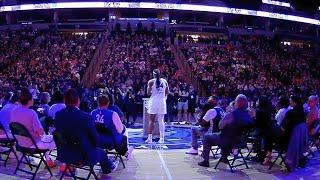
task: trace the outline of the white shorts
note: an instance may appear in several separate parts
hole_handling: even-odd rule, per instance
[[[166,100],[164,99],[162,100],[158,100],[150,99],[148,103],[147,109],[148,114],[167,114]]]

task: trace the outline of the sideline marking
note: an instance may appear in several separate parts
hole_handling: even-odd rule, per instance
[[[157,152],[163,167],[167,176],[168,180],[173,180],[173,179],[169,170],[168,167],[167,167],[165,162],[160,151],[158,149]]]

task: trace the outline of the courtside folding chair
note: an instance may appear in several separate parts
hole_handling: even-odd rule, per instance
[[[119,157],[119,159],[123,166],[123,168],[125,168],[125,164],[121,155],[121,154],[114,149],[112,150],[106,149],[107,154],[111,154],[115,156],[114,160],[115,159],[116,161]],[[96,124],[95,126],[99,134],[109,135],[112,136],[112,134],[108,131],[109,130],[105,128],[103,124]]]
[[[25,126],[19,123],[15,122],[14,122],[10,124],[10,129],[13,136],[16,142],[16,150],[22,153],[22,155],[15,170],[15,174],[19,171],[32,175],[32,179],[34,179],[43,161],[43,164],[44,162],[46,168],[49,172],[52,177],[52,173],[49,167],[44,158],[44,154],[50,150],[48,149],[39,149],[35,141],[29,132],[25,127]],[[34,145],[31,147],[25,147],[21,146],[21,141],[20,137],[22,137],[29,140]],[[40,159],[39,163],[38,164],[34,164],[30,162],[29,157]],[[25,164],[29,166],[31,170],[31,171],[26,170],[21,168],[21,164]],[[35,169],[34,173],[33,171],[33,166]]]
[[[218,157],[216,156],[220,154],[219,149],[220,151],[220,147],[218,146],[212,146],[211,150],[210,150],[212,154],[215,159]]]
[[[60,179],[61,180],[66,176],[66,177],[70,177],[74,179],[89,180],[92,174],[94,177],[94,179],[98,180],[98,178],[94,170],[94,165],[96,164],[84,164],[81,159],[73,161],[67,160],[66,160],[59,158],[58,160],[61,162],[66,164],[66,167],[62,173]],[[53,134],[54,139],[57,146],[57,149],[62,148],[71,148],[75,150],[81,148],[81,142],[78,141],[74,139],[66,137],[67,136],[62,136],[62,134],[57,131],[56,130]],[[81,169],[89,172],[86,178],[80,177],[76,175],[76,171],[77,169]]]
[[[247,145],[248,153],[246,157],[247,160],[251,160],[249,159],[254,158],[258,156],[257,150],[258,152],[258,147],[262,146],[261,145],[261,141],[260,137],[257,136],[259,135],[254,134],[253,130],[252,132],[248,133],[246,137],[247,144],[251,144],[251,148],[250,149]],[[253,151],[254,152],[256,152],[256,155],[252,156]]]
[[[315,155],[312,149],[314,147],[318,150],[316,151],[320,151],[320,143],[319,145],[320,141],[320,119],[318,119],[314,124],[314,129],[316,130],[315,134],[311,135],[309,135],[309,147],[308,151],[309,155],[313,155],[311,156],[315,157]]]
[[[8,133],[3,126],[1,122],[0,124],[0,131],[2,131],[4,133],[5,137],[1,137],[0,140],[0,147],[2,147],[6,149],[2,151],[1,150],[0,155],[4,155],[5,157],[4,159],[0,158],[0,161],[3,161],[4,163],[4,167],[6,167],[6,165],[9,159],[11,153],[13,153],[18,163],[19,159],[16,152],[14,148],[15,142],[14,138],[13,137],[9,137],[9,135]]]
[[[271,170],[274,165],[279,158],[281,159],[280,164],[278,165],[283,165],[281,164],[285,162],[285,157],[284,159],[286,151],[280,147],[280,146],[276,144],[274,150],[277,154],[276,158],[272,162],[269,167],[269,170]]]
[[[237,149],[238,150],[236,154],[231,153],[231,159],[228,158],[228,161],[225,163],[227,163],[229,167],[231,172],[234,173],[234,168],[237,167],[245,165],[246,169],[248,169],[249,168],[247,164],[246,159],[243,154],[242,151],[242,150],[247,149],[247,147],[246,143],[240,143],[233,147],[233,149]],[[222,159],[222,157],[220,157],[214,169],[218,169],[217,168],[220,163]],[[242,163],[235,164],[236,160],[242,160]]]

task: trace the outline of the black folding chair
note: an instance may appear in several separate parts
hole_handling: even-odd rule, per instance
[[[315,147],[317,150],[318,151],[320,151],[320,143],[319,145],[320,139],[320,119],[316,120],[313,126],[315,130],[315,131],[313,135],[309,135],[309,150],[308,148],[309,155],[313,155],[311,156],[315,157],[315,155],[312,149],[313,148]]]
[[[107,135],[108,136],[112,137],[112,135],[108,130],[103,124],[96,123],[96,125],[95,126],[99,134]],[[125,164],[122,157],[120,153],[115,149],[109,150],[111,149],[106,149],[107,154],[111,154],[115,156],[114,160],[115,159],[116,161],[119,157],[121,164],[122,162],[122,164],[125,169]],[[115,144],[114,142],[113,144]]]
[[[210,150],[210,151],[212,154],[214,159],[218,158],[217,157],[220,153],[220,147],[218,146],[212,146]],[[201,157],[203,154],[203,150],[199,150],[201,153]]]
[[[19,171],[32,175],[32,179],[34,179],[40,167],[42,162],[44,163],[51,176],[52,176],[52,173],[49,167],[44,158],[44,154],[50,150],[48,149],[39,149],[35,141],[29,132],[25,127],[25,126],[19,123],[15,122],[14,122],[10,124],[10,129],[13,136],[16,142],[16,147],[17,151],[21,152],[22,154],[14,173],[16,174],[18,170]],[[19,137],[23,137],[28,140],[32,143],[32,147],[27,147],[21,146],[21,141],[20,143]],[[29,157],[40,159],[39,163],[37,164],[33,164],[30,162]],[[20,164],[25,164],[29,166],[31,170],[32,171],[29,171],[25,169],[20,168]],[[34,172],[32,172],[33,168],[32,167],[36,168]]]
[[[0,125],[0,131],[2,131],[4,133],[5,137],[1,137],[0,140],[0,147],[6,148],[8,148],[0,152],[0,155],[2,155],[6,156],[5,159],[0,158],[0,161],[3,161],[4,163],[4,167],[6,167],[6,165],[9,159],[11,153],[13,153],[18,163],[19,159],[17,155],[15,150],[14,149],[15,141],[13,137],[9,137],[9,135],[5,128],[3,126],[1,122]]]
[[[285,162],[284,153],[285,155],[286,151],[278,145],[276,143],[274,150],[277,154],[276,158],[272,162],[269,167],[269,170],[271,170],[274,165],[279,158],[281,159],[280,164],[278,165],[283,165],[281,164]]]
[[[238,150],[236,154],[231,153],[231,159],[228,158],[228,159],[227,163],[229,167],[231,172],[234,173],[234,168],[237,167],[245,165],[245,166],[247,169],[249,168],[247,164],[246,159],[243,154],[242,151],[243,149],[247,149],[247,147],[246,143],[240,143],[235,146],[232,148]],[[217,168],[221,161],[223,157],[220,157],[220,158],[217,163],[214,169],[218,169]],[[235,165],[236,160],[242,160],[242,163],[239,163]]]
[[[80,159],[72,161],[59,158],[59,161],[66,164],[66,167],[62,173],[60,179],[61,180],[65,177],[63,176],[71,177],[74,179],[79,179],[86,180],[90,179],[91,175],[93,175],[96,180],[98,180],[98,178],[94,170],[94,165],[96,164],[86,164],[83,159]],[[63,136],[60,132],[56,131],[53,134],[56,145],[58,150],[61,148],[70,148],[75,150],[75,151],[81,148],[81,141],[65,136]],[[76,175],[76,169],[81,169],[89,172],[86,178],[80,177]]]
[[[249,132],[246,137],[246,142],[247,144],[251,144],[251,150],[247,145],[248,153],[246,157],[246,160],[250,160],[258,158],[259,153],[259,149],[261,146],[261,138],[257,135],[255,131],[254,130],[250,132]],[[254,152],[256,152],[256,154],[252,156],[253,151]]]
[[[219,154],[220,147],[218,146],[212,146],[211,150],[210,150],[213,156],[213,158],[217,158],[217,157],[220,153]]]

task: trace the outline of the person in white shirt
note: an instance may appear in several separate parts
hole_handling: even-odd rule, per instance
[[[53,101],[56,103],[52,105],[49,109],[49,118],[50,116],[53,120],[55,118],[55,114],[59,111],[65,108],[66,106],[63,99],[63,95],[60,91],[56,91],[53,96]]]
[[[186,152],[186,154],[198,155],[198,140],[199,138],[205,136],[203,135],[207,133],[218,132],[219,130],[218,125],[220,121],[224,116],[224,112],[218,105],[219,98],[216,96],[210,96],[208,100],[208,104],[207,104],[210,108],[209,110],[205,111],[205,113],[203,117],[199,120],[200,127],[194,127],[191,129],[192,139],[192,146],[189,151]]]
[[[160,138],[159,143],[164,143],[165,130],[164,119],[164,115],[168,113],[167,112],[166,101],[169,90],[168,84],[166,80],[162,78],[160,78],[160,70],[156,69],[153,72],[154,79],[149,80],[147,90],[147,92],[150,96],[151,94],[148,106],[148,114],[150,115],[148,131],[148,139],[144,142],[151,143],[152,143],[152,134],[153,132],[155,119],[157,118],[159,125]]]
[[[278,125],[282,125],[281,124],[284,118],[286,113],[289,109],[289,105],[290,103],[288,98],[284,97],[280,97],[278,103],[278,107],[279,109],[275,117],[275,121],[276,120]]]

